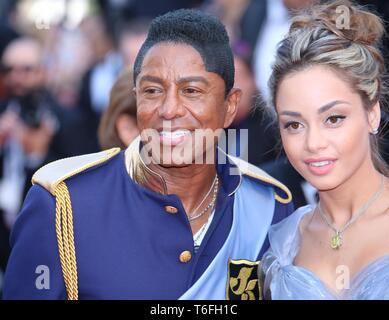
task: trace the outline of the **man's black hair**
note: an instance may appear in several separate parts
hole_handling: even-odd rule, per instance
[[[205,67],[208,72],[213,72],[221,76],[225,83],[225,95],[227,96],[234,84],[234,63],[232,51],[229,42],[229,38],[223,24],[216,18],[197,10],[191,9],[182,9],[170,12],[154,19],[151,23],[147,38],[143,44],[136,58],[134,65],[134,84],[141,70],[142,63],[146,54],[150,48],[159,43],[164,42],[188,44],[198,51],[204,61]]]

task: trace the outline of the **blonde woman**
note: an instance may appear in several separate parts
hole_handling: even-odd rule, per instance
[[[271,228],[269,235],[271,247],[262,260],[265,274],[265,296],[272,299],[389,299],[389,197],[388,170],[378,151],[378,139],[383,89],[383,59],[378,47],[383,31],[382,21],[374,14],[352,4],[348,1],[334,1],[329,4],[314,6],[307,11],[295,16],[289,33],[280,45],[269,84],[272,94],[272,103],[277,114],[283,146],[291,163],[299,173],[319,191],[320,200],[318,206],[306,206],[298,209],[288,218]]]

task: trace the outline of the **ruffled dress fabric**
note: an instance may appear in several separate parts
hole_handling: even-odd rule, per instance
[[[290,216],[279,223],[271,227],[269,234],[270,248],[265,254],[262,260],[262,269],[265,274],[264,291],[265,297],[277,300],[334,300],[338,299],[345,300],[389,300],[389,254],[375,260],[367,265],[353,277],[350,282],[349,288],[336,293],[330,289],[312,272],[302,267],[294,265],[293,262],[299,250],[300,238],[299,228],[300,222],[304,216],[312,211],[315,207],[307,205],[298,209]]]

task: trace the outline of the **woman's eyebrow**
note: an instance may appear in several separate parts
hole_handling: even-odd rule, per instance
[[[324,113],[333,107],[339,104],[350,104],[349,102],[341,100],[335,100],[324,105],[318,109],[318,114]],[[302,117],[301,113],[293,111],[286,110],[281,112],[280,115],[284,115],[296,117]]]
[[[319,108],[318,111],[319,114],[323,113],[327,111],[333,107],[339,104],[350,104],[349,102],[341,100],[337,100],[330,102]]]

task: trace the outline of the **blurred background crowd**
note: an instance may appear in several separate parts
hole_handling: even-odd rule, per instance
[[[235,56],[236,76],[236,87],[243,89],[243,96],[236,119],[231,128],[248,130],[248,141],[241,141],[238,146],[240,155],[255,165],[259,166],[287,185],[293,193],[295,207],[315,202],[316,191],[301,178],[290,166],[279,147],[277,127],[263,107],[268,96],[267,84],[277,44],[288,30],[292,12],[311,4],[314,0],[77,0],[1,0],[0,6],[0,293],[2,272],[4,272],[9,252],[9,234],[31,182],[32,174],[45,163],[61,158],[117,147],[125,148],[138,133],[136,121],[136,102],[132,92],[132,65],[138,51],[146,36],[151,19],[168,11],[181,8],[197,8],[220,18],[227,28]],[[389,2],[383,0],[357,1],[366,5],[386,19],[389,14]],[[386,57],[388,44],[386,39],[382,45]],[[382,146],[384,151],[388,149],[385,136],[385,131]]]

